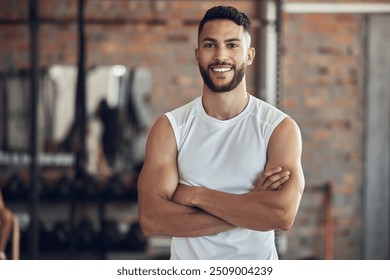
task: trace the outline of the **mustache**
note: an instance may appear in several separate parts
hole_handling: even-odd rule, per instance
[[[228,66],[233,68],[234,69],[235,69],[235,65],[224,61],[222,62],[215,62],[209,65],[208,68],[210,69],[211,67],[218,66]]]

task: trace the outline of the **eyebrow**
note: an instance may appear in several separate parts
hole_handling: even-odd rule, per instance
[[[242,41],[238,38],[229,38],[231,39],[227,39],[223,42],[227,43],[232,42],[240,42]],[[211,42],[217,42],[217,40],[211,37],[207,37],[203,39],[202,42],[208,41]]]

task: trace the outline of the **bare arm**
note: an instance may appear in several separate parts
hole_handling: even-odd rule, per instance
[[[185,206],[172,201],[170,201],[178,185],[177,150],[176,144],[173,132],[168,119],[164,116],[158,120],[152,129],[149,135],[146,150],[145,162],[138,181],[138,196],[139,218],[143,231],[146,235],[159,234],[171,236],[189,237],[209,235],[228,230],[236,227],[223,220],[194,207]]]
[[[289,181],[288,179],[281,188],[274,191],[265,191],[261,188],[255,186],[255,191],[240,195],[226,193],[209,189],[205,187],[189,187],[182,185],[177,189],[174,200],[185,205],[195,206],[236,226],[262,231],[274,229],[288,230],[292,225],[295,218],[302,194],[304,186],[304,178],[301,163],[301,152],[302,148],[299,128],[291,118],[287,118],[275,128],[268,145],[266,170],[278,166],[290,171]]]

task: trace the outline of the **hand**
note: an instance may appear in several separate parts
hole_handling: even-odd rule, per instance
[[[185,184],[179,184],[176,189],[175,192],[171,198],[171,201],[176,203],[188,206],[193,206],[191,202],[191,199],[193,195],[193,193],[197,187],[193,186],[183,185]]]
[[[252,186],[252,191],[275,191],[280,189],[284,183],[288,180],[290,175],[290,171],[283,171],[281,167],[277,167],[270,169],[263,172],[260,175],[254,183],[253,188]]]

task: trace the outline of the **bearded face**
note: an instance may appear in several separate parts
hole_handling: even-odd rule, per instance
[[[245,75],[246,67],[245,63],[242,63],[238,69],[235,65],[225,62],[217,63],[210,64],[206,69],[199,63],[199,70],[204,82],[211,91],[218,93],[227,92],[231,91],[237,87],[243,79]],[[233,76],[230,80],[222,75],[226,74],[225,73],[233,71]],[[215,83],[212,79],[227,80],[223,83]]]
[[[243,27],[236,24],[232,21],[223,19],[210,20],[205,24],[198,38],[198,47],[195,51],[196,58],[199,66],[198,66],[205,85],[211,91],[216,93],[229,92],[235,90],[238,86],[242,84],[245,74],[247,66],[252,64],[255,53],[254,48],[250,48],[250,34],[245,31]]]

